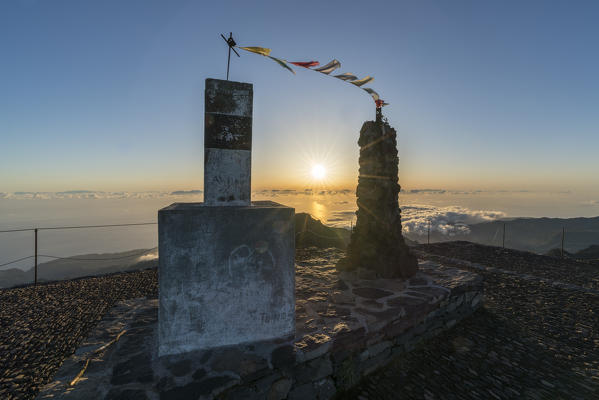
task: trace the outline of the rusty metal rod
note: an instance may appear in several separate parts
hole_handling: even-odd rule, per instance
[[[34,231],[35,241],[35,246],[34,265],[34,275],[35,273],[34,280],[34,285],[37,285],[38,273],[38,231],[37,227]]]

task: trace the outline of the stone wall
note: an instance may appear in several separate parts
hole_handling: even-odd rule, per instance
[[[351,331],[331,343],[325,340],[310,347],[307,351],[301,349],[296,345],[293,352],[295,356],[283,357],[285,345],[274,349],[270,357],[271,372],[266,376],[254,380],[250,379],[241,380],[238,384],[220,394],[220,398],[293,399],[329,399],[339,392],[349,389],[358,383],[361,378],[388,364],[394,358],[412,350],[422,341],[432,337],[453,326],[481,306],[483,298],[481,281],[456,287],[432,309],[413,325],[392,317],[379,329]]]

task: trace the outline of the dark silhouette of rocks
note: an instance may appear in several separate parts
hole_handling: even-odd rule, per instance
[[[356,192],[358,209],[356,225],[351,235],[351,239],[347,252],[347,257],[338,264],[338,270],[355,270],[360,268],[376,272],[377,277],[388,278],[409,278],[417,272],[417,258],[410,253],[402,235],[401,217],[398,202],[400,187],[398,183],[398,156],[395,130],[378,116],[376,121],[367,121],[362,126],[358,143],[360,147],[359,166],[359,181]]]
[[[349,241],[350,234],[348,229],[329,227],[323,224],[320,220],[312,218],[311,214],[303,213],[296,213],[295,218],[296,248],[302,248],[314,246],[320,248],[328,248],[333,247],[345,250]]]

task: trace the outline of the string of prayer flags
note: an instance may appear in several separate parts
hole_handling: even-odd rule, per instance
[[[327,75],[341,67],[341,63],[335,59],[323,66],[317,67],[321,64],[317,61],[298,61],[292,62],[271,56],[271,49],[260,47],[246,47],[234,46],[243,50],[270,58],[282,67],[295,74],[295,71],[287,63],[308,69]],[[374,77],[368,76],[359,80],[356,76],[350,73],[344,73],[332,76],[336,78],[347,82],[359,87],[370,95],[374,101],[377,108],[380,108],[389,104],[381,100],[377,92],[370,88],[362,88],[360,87],[374,80]]]
[[[309,69],[311,67],[318,66],[320,63],[317,61],[310,61],[306,62],[288,62],[291,64]]]
[[[272,56],[270,56],[271,50],[272,49],[260,47],[241,47],[239,46],[237,47],[246,51],[261,55],[269,58],[276,62],[281,66],[286,69],[295,74],[295,71],[288,66],[286,61]]]
[[[320,72],[324,74],[329,74],[333,71],[339,68],[340,68],[341,64],[338,60],[334,59],[322,67],[313,69],[315,71]]]

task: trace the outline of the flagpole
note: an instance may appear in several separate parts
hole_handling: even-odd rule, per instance
[[[228,51],[227,71],[227,75],[226,79],[228,82],[229,78],[229,70],[230,62],[231,46],[229,46]],[[230,36],[229,39],[232,39],[232,32],[230,32]]]

